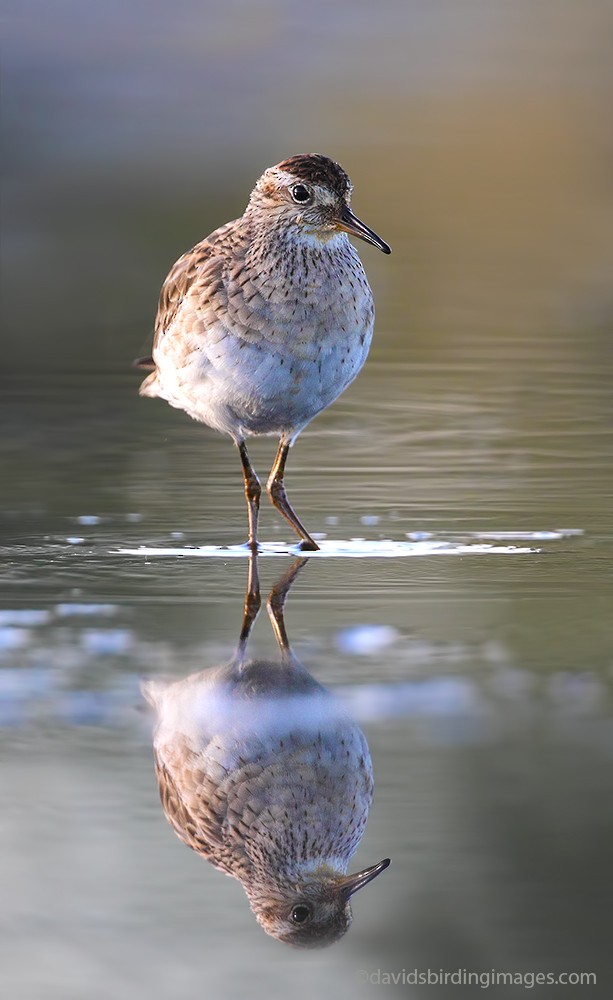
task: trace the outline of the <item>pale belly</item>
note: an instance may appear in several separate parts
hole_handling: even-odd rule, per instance
[[[250,435],[276,435],[289,443],[316,415],[332,403],[354,379],[366,360],[373,332],[374,314],[372,295],[358,256],[343,233],[324,245],[316,244],[311,259],[291,246],[286,255],[253,267],[248,280],[227,277],[216,293],[197,285],[184,299],[169,328],[157,338],[153,354],[158,372],[146,389],[146,394],[160,396],[196,419],[231,435],[237,442]]]
[[[183,354],[182,363],[165,352],[156,354],[160,395],[173,405],[185,410],[194,418],[237,439],[253,435],[278,435],[289,442],[320,412],[332,403],[356,377],[365,362],[372,337],[372,320],[369,315],[351,334],[336,331],[303,343],[288,338],[278,347],[269,340],[258,342],[239,340],[226,332],[218,338],[207,338],[207,343],[194,342],[192,349]]]

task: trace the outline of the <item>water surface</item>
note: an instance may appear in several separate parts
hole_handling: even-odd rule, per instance
[[[442,3],[422,5],[265,6],[253,32],[234,3],[216,11],[190,2],[175,8],[63,5],[51,25],[40,3],[13,5],[7,51],[9,167],[4,254],[6,341],[1,362],[0,744],[4,798],[0,851],[5,923],[0,942],[1,992],[25,1000],[155,1000],[167,997],[270,995],[355,997],[383,990],[360,974],[409,970],[597,971],[599,987],[542,989],[540,996],[609,996],[613,820],[613,436],[611,306],[610,70],[604,5],[534,3]],[[207,232],[241,212],[252,182],[267,164],[309,147],[335,155],[352,174],[356,212],[394,246],[391,258],[360,247],[378,306],[372,355],[356,384],[300,436],[287,465],[287,489],[305,525],[324,541],[293,589],[286,617],[295,652],[316,679],[342,697],[366,735],[374,762],[375,800],[353,870],[389,856],[393,864],[356,901],[354,926],[334,949],[304,956],[265,938],[247,911],[241,889],[180,844],[161,816],[151,763],[151,727],[139,692],[142,675],[181,677],[228,660],[240,627],[247,570],[241,468],[232,444],[158,401],[139,398],[130,359],[147,351],[158,288],[173,259]],[[289,565],[293,537],[266,503],[261,520],[264,589]],[[273,460],[275,441],[255,441],[251,457],[263,479]],[[253,654],[268,656],[273,636],[258,622]],[[449,988],[399,986],[402,996],[447,996]]]

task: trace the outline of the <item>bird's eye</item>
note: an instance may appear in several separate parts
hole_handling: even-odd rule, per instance
[[[293,200],[299,203],[307,203],[311,198],[311,193],[305,185],[299,184],[290,189]]]
[[[305,922],[311,916],[311,911],[309,907],[303,904],[299,904],[293,908],[291,915],[292,920],[294,923],[301,924]]]

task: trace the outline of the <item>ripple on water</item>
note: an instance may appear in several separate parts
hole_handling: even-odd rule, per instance
[[[472,533],[461,538],[410,535],[407,540],[354,538],[347,540],[318,539],[320,547],[318,551],[308,553],[308,557],[323,558],[335,557],[354,558],[399,558],[415,556],[450,555],[481,555],[494,554],[501,555],[533,554],[541,551],[540,546],[508,544],[519,541],[528,543],[560,540],[568,537],[582,534],[581,529],[559,529],[543,531],[505,531],[494,533]],[[246,544],[239,545],[169,546],[164,547],[143,545],[136,548],[121,548],[114,551],[118,554],[149,557],[196,557],[247,558],[250,550]],[[260,543],[259,555],[263,557],[289,555],[298,556],[302,554],[298,544],[289,545],[282,542]]]

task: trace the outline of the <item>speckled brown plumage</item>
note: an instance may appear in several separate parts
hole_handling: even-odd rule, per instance
[[[235,661],[224,670],[189,678],[189,697],[203,709],[197,741],[175,728],[170,741],[160,733],[156,739],[155,765],[164,811],[179,837],[216,867],[249,883],[269,879],[271,871],[285,874],[316,858],[350,858],[362,836],[372,795],[372,777],[368,750],[362,733],[314,680],[305,685],[306,673],[299,664],[294,664],[294,677],[279,664],[255,660],[239,665]],[[206,717],[206,707],[220,698],[228,698],[228,726],[217,728]],[[287,719],[285,726],[267,726],[258,716],[269,711],[271,704]],[[179,699],[183,693],[178,686],[164,690],[164,699]],[[244,715],[247,710],[252,716],[248,722]]]
[[[248,460],[244,439],[253,435],[276,435],[281,443],[268,486],[270,498],[297,532],[306,548],[318,548],[289,505],[283,486],[283,472],[289,448],[303,428],[342,393],[360,371],[368,353],[374,325],[374,300],[359,258],[346,234],[353,233],[389,253],[387,245],[352,214],[350,207],[351,183],[339,164],[320,154],[301,154],[268,169],[257,182],[244,215],[220,228],[177,260],[163,284],[156,320],[152,357],[155,369],[141,385],[141,395],[161,397],[193,417],[232,437],[241,453],[250,518],[249,542],[255,549],[260,486]]]
[[[217,868],[241,881],[256,917],[267,932],[285,942],[308,947],[331,943],[345,932],[351,920],[349,896],[386,867],[388,860],[354,875],[346,875],[347,866],[362,837],[373,795],[372,768],[366,738],[335,697],[323,688],[293,656],[286,639],[282,617],[285,594],[303,564],[294,565],[280,582],[282,601],[268,601],[281,653],[280,660],[251,660],[246,657],[246,641],[259,607],[259,590],[254,604],[254,587],[249,588],[239,650],[229,663],[173,682],[151,681],[143,685],[144,694],[157,712],[154,740],[155,769],[164,813],[180,839]],[[308,908],[308,919],[294,921],[295,907]]]

